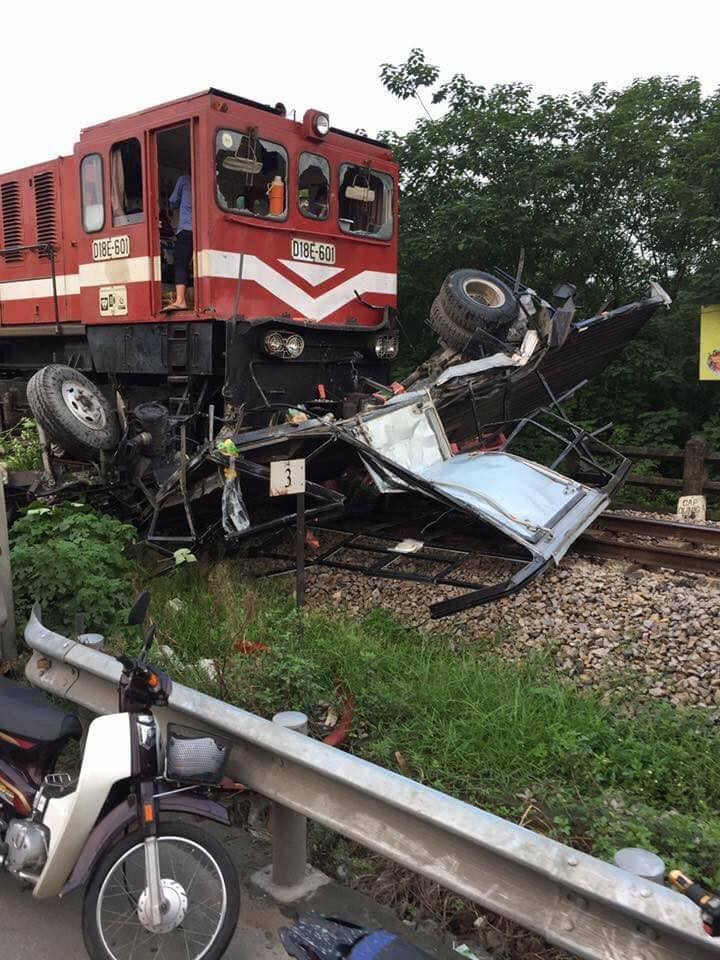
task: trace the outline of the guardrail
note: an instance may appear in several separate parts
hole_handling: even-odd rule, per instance
[[[234,741],[228,774],[253,790],[482,905],[533,930],[561,948],[588,960],[719,960],[720,946],[702,934],[698,909],[679,894],[425,786],[182,685],[175,684],[168,708],[157,712],[161,724],[174,720],[228,736]],[[51,632],[33,616],[25,631],[26,640],[34,652],[25,670],[31,683],[98,714],[116,711],[119,663],[107,655]]]

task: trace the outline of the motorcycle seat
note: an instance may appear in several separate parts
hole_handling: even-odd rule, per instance
[[[44,743],[70,738],[80,739],[82,732],[82,727],[77,716],[52,705],[40,691],[0,676],[0,731],[23,740]]]

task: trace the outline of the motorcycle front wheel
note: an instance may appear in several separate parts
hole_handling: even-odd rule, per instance
[[[83,906],[83,932],[86,950],[93,960],[210,960],[218,960],[224,954],[236,928],[240,904],[239,884],[236,869],[225,849],[212,835],[188,823],[177,821],[162,823],[157,834],[164,907],[160,928],[151,920],[146,889],[144,842],[138,834],[130,834],[113,845],[103,857],[86,890]]]

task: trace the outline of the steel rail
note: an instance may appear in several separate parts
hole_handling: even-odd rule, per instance
[[[687,523],[675,521],[624,515],[615,513],[605,513],[593,524],[594,528],[617,532],[664,539],[674,539],[704,544],[720,546],[720,526],[712,526],[696,523]]]
[[[182,685],[174,685],[169,708],[158,712],[161,722],[176,721],[229,736],[234,743],[228,774],[253,790],[482,905],[533,930],[561,948],[588,960],[719,960],[720,947],[702,933],[697,908],[679,894],[425,786]],[[34,652],[25,669],[32,684],[99,714],[116,710],[119,663],[113,658],[49,631],[32,615],[24,635]]]
[[[716,555],[651,543],[617,539],[592,530],[587,530],[573,544],[571,549],[577,553],[611,559],[618,559],[641,565],[678,570],[715,576],[720,576],[720,554]]]

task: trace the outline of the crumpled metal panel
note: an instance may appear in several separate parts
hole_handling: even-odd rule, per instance
[[[594,517],[596,508],[604,509],[609,499],[604,495],[539,465],[508,453],[488,452],[459,455],[447,461],[418,472],[428,481],[462,503],[470,510],[525,545],[532,545],[534,552],[544,555],[553,554],[553,543],[556,532],[567,529],[566,517],[571,516],[578,524],[587,516]]]
[[[434,488],[445,500],[449,498],[460,508],[490,524],[526,547],[534,556],[551,557],[558,562],[574,540],[609,504],[608,495],[570,479],[544,466],[506,452],[489,451],[454,455],[432,399],[427,391],[395,399],[385,407],[357,417],[352,433],[371,448],[361,456],[377,488],[383,493],[402,492],[412,488],[407,478],[393,477],[389,460]],[[371,450],[377,451],[386,460],[381,464],[373,462]]]
[[[438,387],[449,381],[466,377],[472,377],[491,370],[514,366],[517,367],[526,365],[534,354],[539,344],[539,338],[536,331],[531,330],[526,333],[519,350],[511,354],[503,353],[497,353],[491,356],[450,366],[438,375],[433,384]]]

